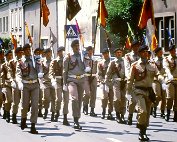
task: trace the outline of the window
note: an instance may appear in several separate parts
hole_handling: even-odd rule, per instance
[[[6,16],[6,32],[8,32],[8,16]]]
[[[2,18],[0,18],[0,32],[2,32]]]
[[[164,47],[164,27],[163,20],[159,20],[159,45],[160,47]]]
[[[169,20],[169,29],[168,27],[169,31],[170,36],[171,34],[171,39],[169,40],[173,41],[169,43],[169,45],[174,44],[175,38],[175,31],[174,24],[174,20],[175,19],[171,18]]]
[[[35,25],[31,24],[31,36],[34,37],[34,26]]]
[[[3,17],[3,32],[5,32],[5,17]]]
[[[22,26],[22,8],[20,8],[19,11],[19,27],[21,30]]]

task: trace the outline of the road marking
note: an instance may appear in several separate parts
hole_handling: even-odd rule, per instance
[[[122,142],[122,141],[112,138],[105,138],[107,139],[114,142]]]

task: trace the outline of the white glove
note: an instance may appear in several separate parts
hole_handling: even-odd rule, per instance
[[[105,90],[108,94],[109,92],[109,88],[105,83]]]
[[[55,81],[53,81],[51,82],[53,87],[56,89],[57,89],[57,82]]]
[[[162,83],[162,90],[166,90],[167,88],[167,87],[166,83]]]
[[[63,85],[63,90],[67,92],[68,90],[68,86],[67,85]]]
[[[40,89],[43,89],[41,90],[46,89],[46,86],[42,83],[40,83]]]
[[[169,80],[172,81],[173,80],[173,76],[171,74],[167,74]]]
[[[40,73],[42,72],[38,73],[38,78],[43,78],[44,73]]]
[[[2,88],[2,93],[6,94],[5,93],[7,92],[6,88]]]
[[[16,88],[16,82],[14,81],[11,82],[11,87],[14,88]]]
[[[126,93],[126,97],[128,101],[131,99],[131,95]]]
[[[89,67],[86,67],[84,71],[86,72],[90,72],[91,70],[92,69],[88,66]]]
[[[23,88],[23,84],[20,80],[18,83],[18,87],[20,91],[21,90],[22,92]]]

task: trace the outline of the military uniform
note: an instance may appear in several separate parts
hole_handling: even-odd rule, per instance
[[[125,123],[124,117],[126,110],[126,106],[125,89],[125,75],[124,58],[122,57],[118,57],[120,58],[116,58],[112,61],[110,63],[108,67],[105,79],[106,79],[106,84],[109,83],[109,80],[112,80],[113,84],[114,100],[114,107],[116,112],[117,122],[120,123]],[[114,52],[117,52],[119,49],[122,53],[122,49],[117,48]]]
[[[175,52],[175,45],[173,45],[169,48],[170,53],[171,53],[173,49],[174,54],[173,52],[174,55],[170,54],[169,56],[164,59],[164,65],[165,71],[167,75],[167,87],[166,91],[167,97],[166,96],[167,102],[167,114],[165,119],[167,120],[165,121],[169,121],[170,116],[170,112],[173,106],[174,114],[174,121],[177,122],[177,88],[176,90],[177,86],[177,58]]]
[[[130,70],[130,68],[132,64],[133,63],[139,59],[139,56],[134,51],[130,51],[132,52],[126,54],[124,58],[125,70],[125,77],[127,78],[129,74]],[[129,114],[128,117],[128,125],[132,125],[132,120],[133,114],[135,110],[136,102],[136,98],[135,100],[134,94],[131,94],[131,97],[129,101],[128,99],[128,106],[129,104],[128,109]]]
[[[21,128],[22,130],[26,128],[27,127],[26,122],[27,118],[27,114],[30,103],[31,101],[31,116],[30,120],[31,124],[31,133],[36,134],[39,132],[37,130],[36,132],[35,124],[37,123],[38,111],[39,93],[39,88],[38,75],[40,71],[41,73],[40,66],[41,65],[36,62],[35,63],[35,69],[30,54],[30,48],[31,48],[29,44],[25,44],[23,48],[24,50],[25,58],[22,59],[20,63],[19,61],[17,64],[16,77],[17,82],[18,80],[18,86],[20,90],[23,90],[22,97],[22,101],[21,120]]]
[[[164,112],[166,104],[166,94],[165,89],[164,87],[166,86],[163,87],[162,84],[165,85],[165,75],[166,77],[165,73],[165,69],[163,67],[163,57],[160,57],[156,56],[153,60],[157,67],[160,72],[160,73],[162,76],[163,77],[159,79],[156,77],[155,76],[154,81],[152,85],[154,92],[156,95],[156,106],[154,106],[152,112],[154,117],[156,117],[156,113],[157,107],[160,101],[161,118],[162,117],[164,117]],[[159,47],[158,48],[157,47],[155,51],[154,51],[156,55],[160,50],[163,50]]]
[[[102,109],[103,109],[102,114],[102,118],[103,120],[105,118],[106,108],[108,104],[108,114],[107,119],[112,120],[114,119],[112,115],[113,107],[113,88],[112,79],[107,80],[106,85],[105,82],[105,77],[108,67],[108,66],[110,62],[110,58],[106,59],[102,59],[98,64],[98,78],[101,83],[100,88],[101,86],[102,92]],[[108,49],[103,49],[102,54],[107,53],[105,52],[109,53]]]
[[[150,111],[152,102],[156,103],[155,102],[155,95],[152,88],[152,84],[155,76],[159,74],[157,67],[154,62],[151,62],[146,59],[143,57],[144,53],[147,57],[148,47],[144,45],[140,47],[139,51],[142,54],[140,59],[132,64],[131,66],[130,73],[128,77],[127,84],[127,92],[125,93],[129,94],[132,92],[133,92],[136,98],[138,107],[137,122],[137,128],[141,129],[140,130],[139,137],[140,140],[145,140],[145,141],[149,140],[149,139],[146,134],[146,130],[149,125],[149,123]]]
[[[51,110],[52,114],[51,117],[51,121],[54,121],[55,107],[55,101],[56,97],[55,93],[55,89],[52,87],[51,80],[49,77],[49,69],[51,61],[51,57],[49,58],[44,58],[43,62],[42,63],[42,71],[44,74],[42,79],[41,88],[43,92],[43,107],[45,110],[44,115],[43,113],[43,118],[45,119],[47,118],[48,110],[51,102]],[[51,49],[45,49],[44,51],[45,55],[47,52],[51,52]]]
[[[82,128],[79,124],[78,120],[81,116],[81,109],[83,96],[84,86],[84,80],[85,82],[84,73],[84,64],[82,60],[81,61],[81,56],[79,52],[79,42],[78,40],[74,40],[71,44],[71,46],[73,49],[74,54],[70,55],[69,55],[64,59],[63,76],[64,85],[66,86],[67,84],[69,92],[69,93],[71,97],[72,101],[72,114],[74,118],[74,128],[77,129],[82,129]],[[75,51],[76,50],[78,51]]]
[[[97,116],[94,111],[96,100],[97,84],[97,75],[96,77],[97,69],[97,63],[99,62],[92,57],[89,57],[88,55],[86,56],[85,56],[84,60],[85,68],[88,68],[84,71],[86,72],[85,75],[86,76],[85,79],[84,87],[85,91],[85,94],[83,98],[83,110],[86,115],[88,114],[88,105],[89,103],[91,108],[90,115],[91,116]],[[90,46],[85,50],[90,51],[88,50],[93,50],[91,46]]]
[[[69,125],[69,122],[67,120],[68,109],[69,99],[69,94],[68,90],[63,90],[63,54],[62,56],[58,56],[55,60],[52,61],[50,67],[49,76],[51,79],[52,83],[56,82],[56,88],[54,84],[55,89],[56,93],[56,105],[55,109],[56,113],[55,117],[55,121],[58,121],[58,118],[60,114],[59,114],[61,107],[62,99],[64,103],[63,110],[64,117],[63,124],[65,125]],[[59,47],[57,51],[58,52],[62,52],[64,51],[64,47]]]

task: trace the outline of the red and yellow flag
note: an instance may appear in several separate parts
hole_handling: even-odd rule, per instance
[[[46,3],[46,0],[40,0],[41,4],[41,9],[40,7],[41,13],[41,17],[43,17],[43,25],[46,27],[47,26],[49,22],[49,18],[47,17],[51,14],[50,13],[49,9]]]
[[[106,27],[106,18],[108,17],[108,13],[105,6],[104,1],[105,0],[99,0],[98,14],[99,19],[100,21],[100,25],[101,23],[102,27]]]
[[[155,25],[154,13],[153,4],[152,0],[144,0],[143,7],[142,8],[140,17],[138,27],[141,29],[145,28],[147,26],[147,22],[150,18],[152,22],[152,25],[156,26]]]
[[[126,37],[126,41],[125,45],[126,49],[131,49],[131,44],[129,36]]]
[[[152,36],[151,47],[151,51],[153,51],[157,48],[158,44],[157,38],[156,37],[154,33]]]
[[[29,40],[29,43],[33,44],[32,38],[27,24],[25,21],[25,24],[26,34]]]
[[[11,41],[14,47],[14,51],[17,47],[17,39],[14,38],[14,34],[13,36],[11,32]]]

